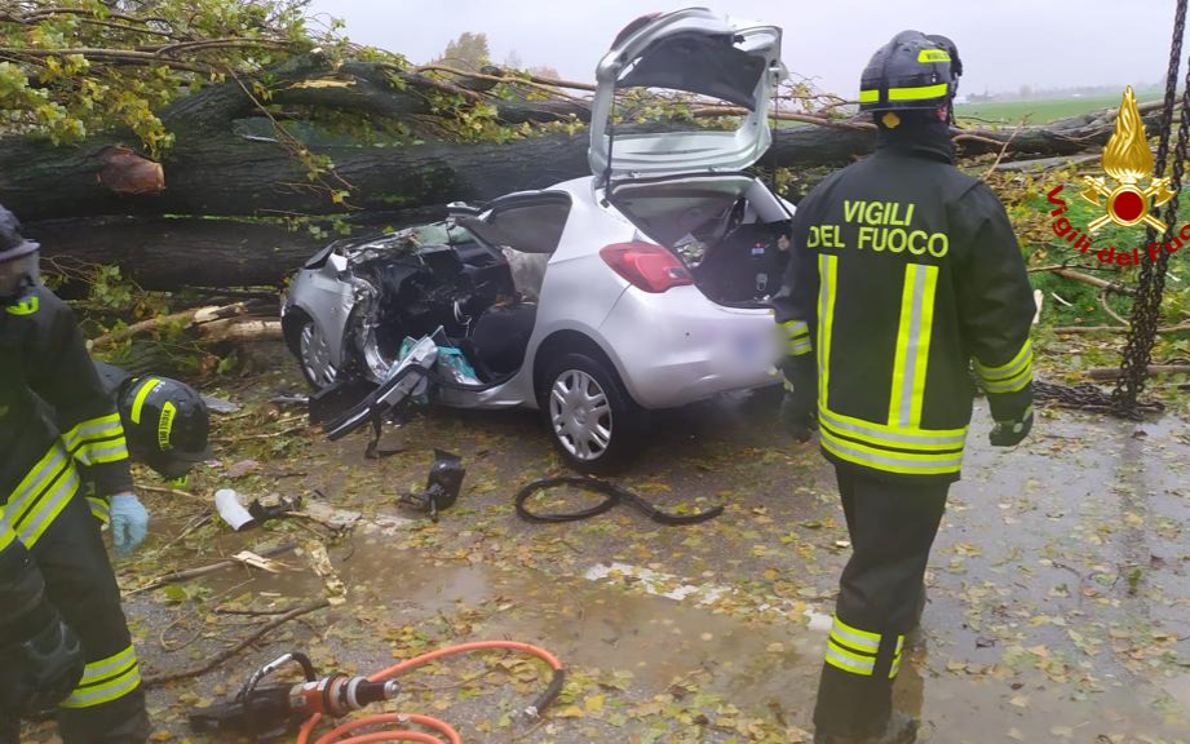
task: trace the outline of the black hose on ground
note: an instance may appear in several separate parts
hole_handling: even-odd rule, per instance
[[[526,521],[540,523],[556,523],[582,520],[605,513],[623,501],[640,511],[654,521],[666,525],[690,525],[707,521],[723,513],[724,507],[718,506],[706,511],[691,515],[676,515],[663,512],[634,493],[609,482],[589,477],[573,476],[563,476],[534,481],[521,489],[515,496],[516,514]],[[607,498],[590,508],[569,513],[535,513],[526,509],[525,502],[534,493],[565,485],[602,494]]]

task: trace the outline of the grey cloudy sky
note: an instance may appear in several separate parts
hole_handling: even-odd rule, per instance
[[[703,4],[720,13],[773,23],[784,28],[783,57],[790,70],[814,78],[825,89],[850,95],[864,64],[873,51],[899,30],[910,28],[949,35],[958,45],[966,68],[961,92],[1013,91],[1026,84],[1036,88],[1087,85],[1151,84],[1164,78],[1172,23],[1174,0],[1084,0],[1080,3],[1031,0],[972,2],[965,0],[710,0],[677,4],[646,0],[613,0],[578,2],[562,0],[314,0],[313,10],[342,18],[352,39],[403,53],[417,63],[441,53],[448,41],[464,31],[486,32],[495,62],[515,50],[526,66],[551,65],[565,77],[591,81],[596,62],[620,28],[642,13]]]

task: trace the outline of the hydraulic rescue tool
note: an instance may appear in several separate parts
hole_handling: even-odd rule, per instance
[[[255,670],[232,700],[199,710],[190,715],[191,726],[198,732],[248,735],[263,739],[275,738],[296,730],[302,719],[318,714],[337,718],[361,709],[367,705],[393,698],[400,688],[395,680],[373,682],[364,677],[337,673],[319,678],[309,658],[302,652],[289,652]],[[301,683],[260,685],[263,680],[291,662],[299,664],[306,680]]]
[[[565,680],[565,671],[560,661],[547,651],[528,644],[512,641],[478,641],[442,648],[404,661],[367,677],[337,673],[320,677],[307,655],[297,651],[284,654],[254,671],[231,700],[196,710],[189,717],[191,727],[197,732],[225,737],[250,737],[256,741],[271,741],[297,732],[297,744],[359,744],[376,741],[407,741],[428,744],[463,744],[455,728],[436,718],[417,714],[385,713],[364,716],[341,722],[329,731],[315,738],[314,732],[324,717],[341,718],[372,704],[394,699],[400,692],[397,677],[445,657],[485,650],[515,651],[534,656],[550,665],[552,675],[546,690],[521,714],[534,719],[559,695]],[[266,678],[292,663],[300,667],[305,681],[261,685]],[[376,726],[398,724],[402,729],[379,732]],[[408,725],[415,725],[434,733],[407,729]],[[368,732],[353,733],[362,728]]]

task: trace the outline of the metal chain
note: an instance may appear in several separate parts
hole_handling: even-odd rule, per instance
[[[1138,419],[1143,409],[1151,409],[1151,404],[1141,404],[1138,400],[1145,387],[1147,372],[1159,323],[1160,309],[1170,253],[1161,250],[1156,262],[1142,262],[1139,268],[1138,282],[1130,319],[1130,329],[1121,358],[1121,373],[1111,397],[1111,409],[1115,414]],[[1163,176],[1168,155],[1187,9],[1187,0],[1178,0],[1176,10],[1154,173],[1154,179]],[[1181,115],[1172,166],[1171,185],[1174,195],[1165,208],[1164,219],[1168,227],[1161,239],[1163,243],[1170,241],[1176,229],[1179,194],[1190,135],[1190,63],[1187,64],[1186,88],[1183,94]],[[1151,227],[1146,233],[1146,242],[1151,244],[1158,236]]]
[[[1107,412],[1117,412],[1117,406],[1111,394],[1094,384],[1085,383],[1074,386],[1059,384],[1053,384],[1035,380],[1033,384],[1034,402],[1052,402],[1061,407]],[[1159,402],[1150,401],[1136,403],[1136,413],[1158,413],[1164,410],[1164,405]]]

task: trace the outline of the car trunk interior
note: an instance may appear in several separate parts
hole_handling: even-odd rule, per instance
[[[712,300],[720,304],[738,307],[762,307],[778,289],[788,255],[780,246],[780,238],[788,233],[791,215],[782,203],[756,178],[743,174],[704,174],[614,182],[608,193],[609,201],[648,237],[675,252],[689,267],[698,287]]]

